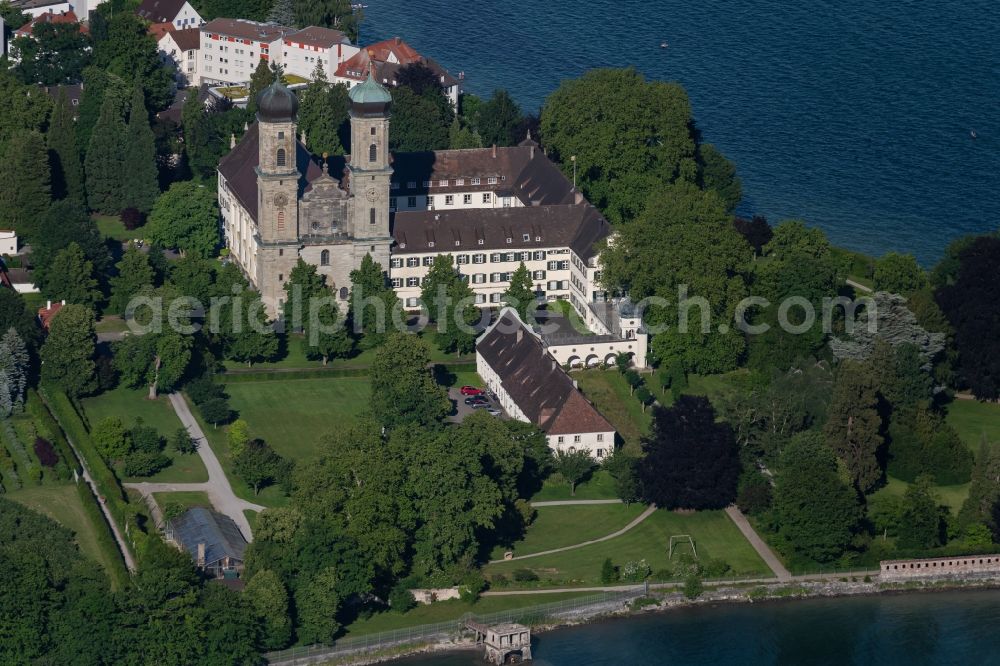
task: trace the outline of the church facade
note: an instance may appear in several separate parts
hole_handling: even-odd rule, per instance
[[[608,224],[529,137],[518,146],[392,154],[389,149],[391,95],[372,76],[350,90],[351,156],[316,160],[297,138],[297,97],[278,82],[259,95],[257,120],[218,165],[218,195],[225,239],[231,255],[259,291],[271,317],[279,314],[285,298],[284,285],[299,258],[317,267],[338,298],[345,302],[350,292],[350,274],[368,253],[382,268],[406,308],[416,308],[423,279],[436,255],[451,254],[459,273],[467,279],[479,304],[496,307],[521,261],[530,269],[536,291],[549,300],[568,299],[585,318],[592,304],[603,301],[596,245],[611,233]]]

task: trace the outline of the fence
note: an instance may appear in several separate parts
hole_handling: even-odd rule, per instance
[[[456,638],[463,632],[465,622],[470,621],[490,625],[513,622],[530,625],[536,625],[548,620],[589,610],[610,610],[625,602],[642,596],[647,590],[641,585],[632,588],[596,594],[585,597],[480,615],[469,613],[453,620],[432,624],[428,624],[339,640],[332,646],[316,645],[291,648],[266,654],[269,663],[287,666],[374,652],[391,648]]]

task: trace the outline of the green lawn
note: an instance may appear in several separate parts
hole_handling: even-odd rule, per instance
[[[206,492],[198,491],[180,491],[176,492],[153,493],[154,498],[161,511],[169,504],[179,505],[185,509],[197,507],[213,508]]]
[[[1000,405],[993,403],[985,403],[972,400],[956,400],[947,406],[947,421],[959,434],[974,453],[978,453],[981,438],[985,434],[988,442],[995,446],[1000,445]]]
[[[96,224],[100,234],[105,237],[120,241],[125,241],[141,236],[141,232],[137,230],[131,231],[126,229],[119,216],[112,216],[95,214],[92,217]]]
[[[111,571],[113,564],[107,560],[107,556],[99,546],[95,529],[107,529],[104,525],[94,526],[83,507],[77,490],[72,484],[46,485],[40,486],[27,486],[19,490],[6,493],[6,497],[34,510],[46,515],[74,532],[80,549],[85,555],[101,564],[107,571]]]
[[[555,474],[546,479],[541,490],[530,499],[536,502],[547,501],[586,499],[618,499],[614,486],[614,480],[608,472],[598,468],[587,482],[578,485],[575,490],[575,495],[571,495],[569,484],[564,481],[560,475]]]
[[[716,558],[726,561],[736,576],[770,576],[771,572],[723,511],[707,511],[685,514],[659,510],[634,529],[615,539],[569,551],[522,561],[513,561],[487,565],[485,570],[489,575],[502,574],[509,576],[516,569],[529,568],[543,580],[553,584],[581,586],[599,584],[601,567],[604,559],[610,557],[617,567],[629,561],[645,559],[655,573],[672,567],[667,557],[670,535],[690,535],[694,540],[701,561]]]
[[[83,399],[82,403],[92,429],[103,418],[115,416],[121,418],[126,427],[130,427],[140,418],[145,425],[155,428],[168,441],[182,425],[165,395],[161,395],[155,400],[148,400],[146,389],[135,390],[123,387],[92,397]],[[208,480],[207,472],[198,454],[178,454],[168,445],[164,453],[172,459],[172,464],[152,477],[132,478],[124,477],[121,469],[116,470],[122,479],[129,482],[140,481],[171,483],[200,483]]]
[[[627,445],[638,446],[640,438],[648,432],[651,419],[649,407],[644,413],[641,403],[630,393],[630,389],[623,376],[614,369],[608,370],[590,369],[572,372],[570,376],[578,382],[580,388],[589,400],[595,405],[598,410],[614,427]]]
[[[103,317],[95,323],[95,330],[98,334],[103,333],[111,333],[124,332],[128,330],[128,325],[122,317],[113,315],[109,315]]]
[[[946,486],[934,486],[934,492],[938,495],[940,502],[951,509],[952,514],[957,514],[968,495],[970,483],[960,485]],[[902,496],[910,484],[904,481],[891,477],[887,477],[887,485],[874,493],[871,497],[890,495],[891,496]]]
[[[425,605],[420,605],[405,613],[398,613],[390,611],[377,614],[365,619],[358,620],[346,627],[346,635],[351,637],[371,634],[427,624],[456,620],[468,613],[483,615],[503,611],[519,609],[529,609],[534,606],[576,598],[590,596],[594,593],[569,592],[540,595],[518,595],[491,597],[482,597],[472,604],[457,600],[451,600]]]
[[[537,517],[528,530],[524,539],[514,544],[513,549],[515,555],[524,555],[575,544],[608,535],[624,527],[645,509],[645,505],[635,504],[627,506],[623,504],[611,504],[609,505],[578,505],[541,507],[537,508]],[[506,547],[497,547],[491,555],[491,559],[502,559]]]

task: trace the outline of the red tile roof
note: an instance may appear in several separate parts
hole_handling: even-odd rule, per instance
[[[351,44],[349,39],[342,31],[316,26],[310,26],[299,31],[286,35],[285,40],[286,44],[299,44],[307,46],[313,46],[321,48],[330,48],[338,44]]]
[[[51,302],[48,302],[46,307],[39,308],[38,313],[38,317],[43,329],[48,330],[50,326],[51,321],[64,305],[64,303],[55,303]]]
[[[375,75],[378,80],[390,85],[395,85],[395,73],[402,67],[416,63],[422,63],[428,66],[439,78],[443,77],[442,85],[454,85],[458,81],[434,60],[426,58],[398,37],[397,37],[363,47],[356,55],[341,63],[336,72],[336,77],[347,78],[362,81],[366,78],[371,64],[375,64]]]
[[[73,11],[68,11],[59,13],[47,12],[39,15],[34,18],[15,32],[15,37],[28,36],[33,34],[33,30],[36,25],[43,24],[79,24],[79,19]],[[79,25],[80,32],[88,35],[89,29],[84,25]]]

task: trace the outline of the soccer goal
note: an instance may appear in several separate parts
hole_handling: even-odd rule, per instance
[[[670,536],[669,540],[668,559],[672,559],[673,553],[675,549],[675,545],[683,546],[685,543],[690,545],[691,550],[693,553],[696,560],[698,556],[694,540],[690,535],[683,534],[681,535],[674,535]]]

